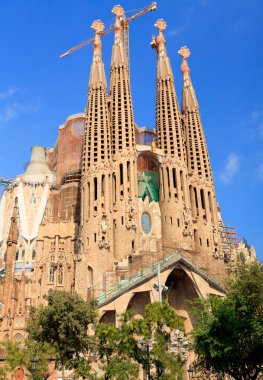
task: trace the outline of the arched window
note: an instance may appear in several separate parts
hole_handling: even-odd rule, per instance
[[[63,265],[61,264],[59,264],[58,269],[58,285],[63,285],[64,276],[64,272]]]
[[[53,264],[50,265],[49,276],[49,283],[54,283],[55,268]]]
[[[14,341],[18,344],[20,345],[22,343],[22,339],[23,339],[21,335],[19,334],[18,334],[14,337]]]
[[[88,268],[88,284],[89,288],[91,286],[93,286],[93,270],[89,265]]]

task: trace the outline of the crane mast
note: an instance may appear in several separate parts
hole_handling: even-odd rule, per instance
[[[157,4],[158,3],[154,2],[148,6],[144,8],[139,12],[135,14],[128,18],[124,17],[122,21],[123,27],[123,37],[124,49],[128,65],[129,67],[129,23],[134,20],[143,15],[149,12],[157,9]],[[90,43],[94,41],[94,37],[89,39],[73,47],[64,53],[60,55],[60,58],[63,58],[72,53],[84,47]],[[101,35],[103,36],[108,34],[114,30],[114,25],[111,25],[108,29],[102,32]]]

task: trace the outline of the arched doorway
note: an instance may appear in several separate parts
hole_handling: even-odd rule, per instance
[[[128,310],[133,310],[135,314],[135,317],[142,317],[144,313],[145,307],[147,304],[151,303],[150,294],[150,292],[148,291],[143,291],[141,292],[137,292],[133,295],[128,304],[127,309]]]
[[[175,268],[169,275],[167,279],[165,284],[168,288],[167,292],[166,297],[170,305],[176,310],[178,314],[185,318],[185,328],[187,332],[191,330],[194,324],[194,320],[190,312],[191,308],[190,300],[191,301],[199,296],[194,286],[193,282],[190,278],[188,274],[181,268]]]

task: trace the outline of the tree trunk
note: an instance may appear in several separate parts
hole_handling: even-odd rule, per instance
[[[62,379],[65,380],[66,380],[65,373],[65,366],[63,362],[62,365]]]

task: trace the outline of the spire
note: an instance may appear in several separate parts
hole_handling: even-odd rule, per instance
[[[176,247],[179,241],[181,242],[183,247],[189,249],[191,242],[190,232],[188,222],[184,224],[179,222],[184,219],[185,210],[188,210],[188,198],[186,157],[185,148],[184,134],[181,121],[181,115],[175,88],[174,79],[170,62],[166,49],[166,44],[164,36],[164,31],[166,27],[166,23],[163,19],[159,19],[155,25],[159,32],[158,36],[152,38],[151,46],[156,49],[158,62],[157,63],[156,98],[156,144],[163,152],[163,161],[160,167],[160,207],[162,218],[162,225],[166,227],[162,231],[163,240],[167,246]],[[167,220],[171,221],[168,226]],[[182,235],[184,237],[182,242]]]
[[[89,86],[90,87],[88,88],[102,86],[100,87],[106,88],[106,80],[103,62],[102,61],[102,50],[101,35],[104,29],[104,24],[99,20],[95,20],[91,26],[91,27],[95,32],[95,34],[93,46],[93,60],[90,73]]]
[[[200,116],[199,108],[194,89],[190,77],[190,70],[188,66],[187,60],[190,55],[190,50],[184,45],[178,52],[183,58],[181,69],[183,76],[184,84],[183,82],[182,101],[182,112],[184,116],[186,135],[186,140],[188,160],[188,170],[190,174],[195,175],[198,179],[202,178],[212,182],[212,174],[208,152],[206,144],[205,137]]]
[[[90,75],[88,90],[88,103],[86,111],[86,128],[83,149],[83,172],[87,170],[93,165],[99,164],[110,160],[110,139],[109,120],[107,102],[106,85],[106,81],[104,67],[102,60],[102,45],[100,37],[104,29],[104,25],[99,19],[93,22],[91,27],[95,32],[93,58]]]
[[[129,72],[124,50],[123,39],[123,28],[121,20],[124,16],[124,11],[122,7],[116,4],[112,11],[116,17],[114,28],[114,44],[112,50],[110,82],[111,112],[112,136],[112,143],[113,155],[125,150],[131,151],[131,150],[135,151],[135,127],[131,94]]]
[[[123,9],[120,5],[116,5],[112,10],[112,12],[115,16],[116,17],[115,21],[114,30],[114,43],[112,51],[112,54],[111,65],[116,65],[123,64],[125,63],[127,67],[127,63],[125,57],[124,45],[123,34],[123,26],[121,21],[125,16],[124,10]]]
[[[166,23],[163,19],[158,19],[154,26],[158,29],[159,33],[157,37],[153,36],[151,44],[152,48],[155,48],[157,53],[158,58],[157,69],[157,79],[161,79],[163,80],[168,79],[172,79],[173,81],[173,76],[169,58],[168,57],[166,49],[166,41],[164,37],[164,33],[163,33],[166,28],[167,24]]]
[[[112,52],[110,72],[110,106],[111,128],[112,147],[113,169],[113,186],[112,190],[113,208],[118,219],[113,215],[115,219],[114,236],[114,247],[115,261],[121,260],[128,257],[137,247],[138,234],[136,230],[138,223],[137,219],[136,206],[138,190],[137,183],[136,156],[135,126],[129,72],[127,56],[124,49],[123,28],[122,20],[125,18],[123,8],[116,4],[112,11],[116,17],[114,28],[114,43],[112,48]]]
[[[181,125],[181,116],[175,88],[173,75],[168,55],[166,49],[166,42],[163,33],[166,27],[166,23],[163,19],[159,19],[155,24],[155,27],[160,31],[157,37],[153,36],[151,46],[156,49],[158,61],[157,64],[157,79],[156,102],[156,119],[157,147],[163,149],[165,155],[171,157],[178,158],[184,160],[184,148],[183,135]]]
[[[184,84],[183,82],[182,104],[182,112],[183,114],[187,110],[191,112],[197,111],[200,109],[199,108],[195,93],[191,80],[190,75],[190,70],[188,66],[187,59],[189,58],[190,54],[190,50],[185,46],[178,51],[178,55],[182,56],[183,60],[182,62],[181,69],[183,76]]]

